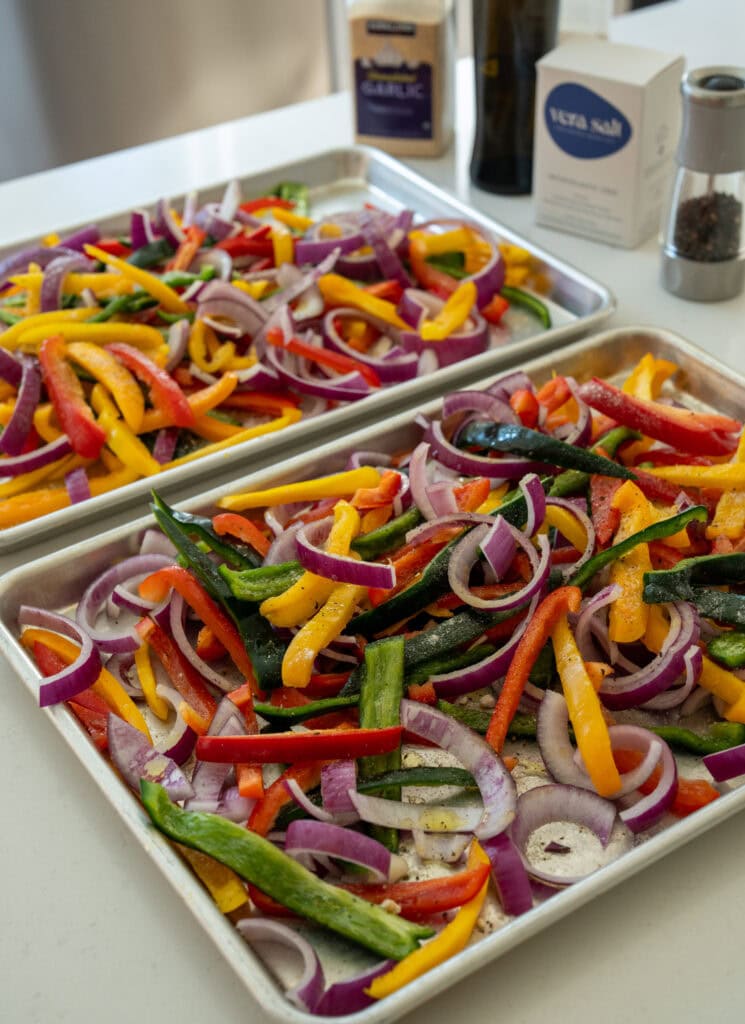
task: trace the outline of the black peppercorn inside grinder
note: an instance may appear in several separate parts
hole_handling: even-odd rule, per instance
[[[663,237],[661,282],[668,291],[683,298],[701,301],[717,301],[737,296],[745,283],[745,234],[743,230],[743,204],[745,200],[745,69],[732,67],[710,67],[689,71],[682,80],[683,126],[676,156],[677,165]]]

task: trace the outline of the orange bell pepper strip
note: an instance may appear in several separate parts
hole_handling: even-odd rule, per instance
[[[612,602],[609,612],[609,638],[616,642],[633,642],[642,638],[646,632],[649,615],[649,606],[642,599],[644,574],[653,570],[647,543],[640,543],[632,551],[613,562],[610,572],[610,582],[620,587],[619,596]],[[611,504],[620,511],[620,522],[614,538],[615,545],[649,526],[653,520],[649,503],[639,488],[631,481],[625,481],[612,497]]]
[[[389,469],[384,471],[376,487],[363,487],[356,489],[349,502],[360,511],[376,509],[391,503],[398,493],[400,485],[400,473]]]
[[[716,799],[722,794],[706,780],[684,778],[678,775],[676,795],[669,811],[679,817],[683,817],[704,806]],[[639,751],[619,749],[614,751],[614,758],[619,770],[625,773],[632,770],[640,764],[644,755]],[[659,765],[639,788],[641,793],[646,794],[652,791],[658,783],[661,772]]]
[[[258,801],[251,813],[246,826],[249,830],[264,836],[271,831],[281,809],[293,799],[284,784],[285,780],[294,779],[305,792],[320,785],[322,761],[307,761],[290,765],[266,790],[262,799]]]
[[[270,549],[270,541],[262,531],[250,520],[236,513],[222,513],[213,517],[212,525],[216,533],[221,536],[228,535],[235,537],[251,546],[264,558]]]
[[[92,459],[97,459],[106,439],[105,433],[94,420],[93,414],[86,402],[80,382],[66,358],[66,346],[63,338],[58,334],[43,340],[39,353],[43,379],[58,421],[69,438],[74,451],[81,456]]]
[[[518,389],[510,396],[509,405],[519,417],[522,424],[531,429],[536,427],[539,417],[539,405],[538,400],[532,391],[525,389]]]
[[[480,309],[481,316],[491,324],[496,326],[500,324],[502,318],[509,308],[509,301],[497,292],[492,297],[488,303]]]
[[[317,283],[327,307],[341,306],[350,307],[364,311],[400,329],[408,329],[408,325],[401,319],[392,303],[376,297],[343,276],[333,273],[320,276]]]
[[[221,403],[226,408],[237,408],[260,414],[279,415],[284,413],[290,408],[297,408],[299,404],[299,398],[288,393],[284,394],[276,394],[261,392],[242,392],[233,393]]]
[[[432,939],[405,957],[389,971],[376,977],[365,991],[373,998],[379,999],[391,994],[462,950],[468,943],[482,909],[489,884],[488,874],[478,891],[469,901],[462,905],[453,919]],[[489,864],[488,857],[474,838],[468,855],[467,870],[473,870],[484,864]]]
[[[236,627],[233,623],[192,574],[185,568],[173,565],[165,567],[145,578],[139,585],[139,593],[143,598],[157,603],[163,600],[171,589],[176,590],[184,599],[225,648],[236,666],[245,678],[255,684],[255,677],[250,659]]]
[[[189,428],[194,422],[195,414],[182,390],[171,376],[146,355],[139,350],[122,342],[108,345],[105,350],[112,354],[140,380],[149,387],[152,401],[154,405],[165,410],[175,426]]]
[[[167,264],[167,270],[187,270],[195,258],[206,238],[206,233],[194,224],[182,229],[185,235],[185,239],[179,246],[176,252]]]
[[[209,726],[216,709],[216,703],[206,686],[202,677],[181,652],[170,636],[150,616],[145,616],[135,626],[138,633],[149,645],[160,661],[174,686],[188,704],[198,715],[205,728]]]
[[[142,733],[151,741],[149,729],[139,709],[116,678],[103,667],[97,679],[90,688],[99,698],[105,702],[108,708]],[[72,664],[80,655],[80,646],[61,635],[40,628],[33,627],[24,629],[20,637],[20,643],[28,650],[33,650],[34,643],[41,643],[52,651],[67,665]]]
[[[570,629],[565,613],[554,626],[551,635],[558,671],[579,750],[590,778],[599,795],[610,798],[620,789],[621,783],[619,773],[614,761],[608,730],[599,699]]]
[[[245,798],[257,800],[262,798],[264,794],[263,776],[261,766],[254,764],[242,762],[235,765],[236,780],[240,795]],[[253,696],[250,684],[246,683],[227,695],[228,697],[244,715],[245,724],[249,732],[253,733],[257,731],[257,722],[253,707]]]
[[[537,607],[516,648],[491,717],[485,739],[496,752],[501,754],[511,723],[517,711],[523,692],[531,671],[541,651],[550,638],[559,620],[569,612],[578,612],[583,595],[578,587],[565,586],[557,589],[546,596]]]
[[[459,510],[465,512],[477,511],[488,498],[491,487],[489,479],[484,477],[476,477],[463,484],[454,488],[453,493]]]
[[[128,369],[107,350],[90,342],[69,342],[66,347],[67,357],[79,365],[109,390],[129,429],[136,433],[141,429],[144,412],[144,397],[136,381]]]

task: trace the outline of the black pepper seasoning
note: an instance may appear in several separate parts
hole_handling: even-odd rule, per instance
[[[678,253],[684,258],[697,261],[712,262],[735,259],[739,253],[742,223],[742,203],[733,195],[723,192],[714,192],[685,200],[678,208],[675,220],[673,244]]]

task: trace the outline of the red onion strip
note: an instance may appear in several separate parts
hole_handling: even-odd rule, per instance
[[[72,620],[58,613],[26,605],[19,607],[18,622],[20,626],[35,626],[58,633],[71,639],[81,645],[80,653],[75,661],[59,672],[44,679],[39,691],[39,703],[41,708],[70,699],[94,683],[101,671],[101,659],[89,635]]]

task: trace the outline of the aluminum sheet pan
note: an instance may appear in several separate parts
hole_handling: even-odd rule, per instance
[[[615,309],[615,301],[608,288],[443,192],[393,158],[371,148],[353,147],[324,153],[304,161],[277,167],[240,181],[245,196],[263,194],[281,180],[296,179],[309,185],[313,216],[321,216],[371,202],[393,213],[405,208],[414,209],[418,221],[446,217],[467,218],[507,241],[526,248],[544,263],[553,285],[548,300],[554,326],[544,331],[529,314],[516,309],[506,314],[509,330],[499,335],[494,347],[480,355],[417,379],[386,388],[356,403],[351,403],[314,418],[303,420],[279,432],[248,441],[164,472],[157,477],[159,489],[168,494],[185,488],[199,478],[228,471],[256,470],[369,422],[379,421],[405,408],[470,380],[516,363],[597,328]],[[79,526],[84,520],[100,522],[112,508],[120,509],[139,501],[148,491],[153,481],[143,478],[112,492],[0,532],[0,552],[36,543],[43,535]],[[128,230],[130,210],[98,221],[104,232],[118,234]],[[202,201],[216,200],[222,195],[226,182],[199,191]],[[37,240],[31,239],[0,251],[0,257]],[[56,229],[64,235],[81,224]]]
[[[44,712],[69,744],[144,849],[152,857],[268,1015],[289,1024],[308,1024],[331,1019],[352,1024],[378,1024],[393,1021],[445,988],[491,962],[557,920],[745,807],[745,788],[724,784],[722,797],[685,820],[667,820],[645,836],[639,837],[619,858],[516,919],[506,918],[494,901],[482,916],[475,939],[464,951],[386,999],[357,1014],[339,1018],[319,1018],[296,1009],[285,1001],[274,976],[245,944],[163,838],[151,828],[139,802],[113,772],[106,769],[98,753],[66,707],[54,707]],[[539,385],[554,373],[571,373],[580,379],[596,373],[618,382],[645,351],[674,360],[680,368],[674,391],[689,404],[741,416],[745,413],[745,378],[712,360],[708,355],[672,333],[646,328],[623,328],[576,343],[564,351],[529,362],[523,367]],[[70,606],[93,577],[113,561],[136,551],[143,531],[153,522],[144,517],[127,526],[16,570],[0,582],[0,647],[35,698],[39,679],[18,639],[17,614],[20,604],[28,602],[62,610]],[[385,425],[370,427],[271,469],[236,481],[229,490],[267,487],[343,468],[349,453],[360,449],[393,450],[416,441],[419,433],[407,412]],[[347,945],[334,939],[320,942],[314,933],[329,981],[353,969],[357,961]],[[208,511],[227,489],[223,487],[183,504],[192,511]],[[536,778],[528,745],[515,745],[524,766],[523,786],[530,786]],[[697,758],[677,758],[687,775],[706,774]],[[436,415],[440,402],[435,400],[423,408],[424,414]],[[276,967],[281,975],[288,966],[278,961]]]

